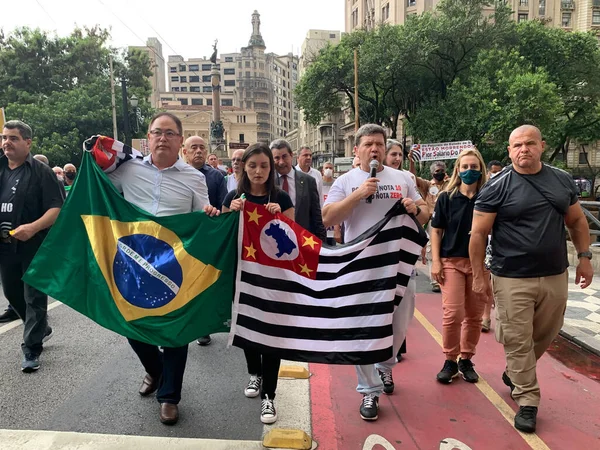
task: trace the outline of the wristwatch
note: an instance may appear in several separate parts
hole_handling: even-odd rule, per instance
[[[590,260],[591,260],[593,255],[592,252],[588,251],[584,251],[586,252],[581,252],[577,254],[577,257],[578,259],[584,257],[589,259]]]

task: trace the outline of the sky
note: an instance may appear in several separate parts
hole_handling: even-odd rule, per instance
[[[187,59],[211,56],[213,41],[218,38],[218,53],[232,53],[247,45],[252,32],[251,15],[255,9],[260,13],[261,31],[268,52],[285,55],[291,51],[299,55],[301,45],[309,29],[344,31],[344,0],[176,0],[172,2],[146,0],[19,0],[17,9],[8,15],[0,14],[0,27],[6,35],[19,26],[26,26],[50,31],[62,36],[67,35],[77,26],[92,26],[97,24],[111,30],[112,46],[121,47],[145,45],[147,37],[157,37],[162,43],[165,60],[171,55],[178,54]]]

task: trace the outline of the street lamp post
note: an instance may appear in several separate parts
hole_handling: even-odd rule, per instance
[[[121,78],[122,93],[123,115],[123,122],[124,140],[126,145],[131,145],[130,123],[129,120],[128,99],[126,82],[125,78]]]
[[[143,119],[141,116],[141,112],[139,108],[138,107],[139,101],[136,95],[135,94],[131,97],[130,102],[131,106],[132,106],[135,118],[135,132],[139,134],[139,126]]]

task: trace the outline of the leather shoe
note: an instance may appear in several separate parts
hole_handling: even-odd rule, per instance
[[[0,323],[7,323],[19,319],[18,315],[14,309],[10,308],[11,309],[6,309],[4,313],[0,315]]]
[[[139,394],[144,397],[149,395],[156,391],[158,386],[158,382],[153,377],[148,374],[146,374],[144,378],[141,386],[139,390]]]
[[[179,418],[178,407],[177,405],[168,403],[160,403],[160,412],[159,414],[161,422],[166,425],[172,425],[176,424]]]

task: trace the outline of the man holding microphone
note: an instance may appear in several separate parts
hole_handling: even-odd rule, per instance
[[[360,159],[360,166],[351,170],[336,180],[332,186],[323,208],[323,222],[326,227],[344,222],[345,228],[345,242],[351,242],[383,218],[396,202],[400,200],[409,214],[414,214],[421,225],[429,219],[429,212],[426,204],[419,194],[412,179],[404,172],[383,166],[386,148],[386,132],[381,126],[373,124],[365,124],[356,132],[354,152]],[[358,381],[357,391],[363,395],[360,410],[361,417],[365,420],[376,420],[378,416],[378,399],[383,392],[393,392],[392,369],[396,363],[396,355],[406,335],[406,331],[414,312],[414,298],[406,297],[395,310],[393,320],[394,342],[394,355],[390,360],[374,365],[356,366]]]

